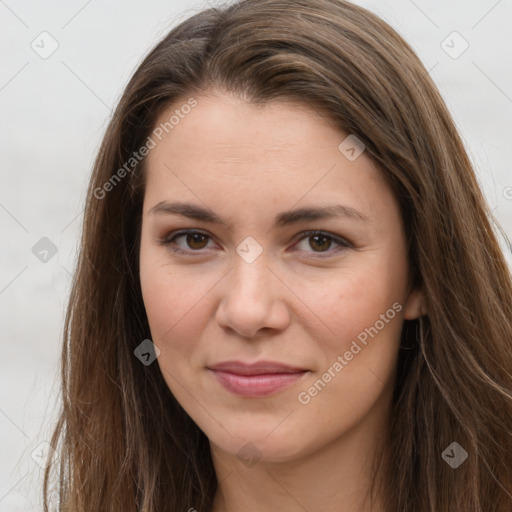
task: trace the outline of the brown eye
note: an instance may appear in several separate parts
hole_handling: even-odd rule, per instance
[[[310,246],[314,249],[318,249],[318,250],[323,252],[325,250],[329,249],[331,244],[332,240],[330,237],[323,235],[310,235],[309,240]]]
[[[323,257],[323,252],[327,256],[340,252],[344,248],[350,247],[350,244],[345,240],[337,236],[327,233],[319,231],[312,231],[308,232],[302,233],[303,236],[297,245],[299,250],[315,254],[316,253]],[[333,244],[340,247],[332,249]]]
[[[352,245],[345,240],[333,234],[319,231],[310,231],[302,233],[302,237],[296,245],[304,244],[302,248],[298,247],[301,251],[316,254],[320,257],[329,256],[339,252],[344,248],[348,248]],[[204,254],[203,249],[207,248],[207,244],[211,240],[211,236],[205,233],[195,230],[189,230],[187,231],[181,231],[163,240],[159,240],[160,245],[168,246],[174,252],[183,254],[200,256]],[[176,241],[183,238],[186,243],[180,245]],[[332,249],[333,243],[339,247]]]
[[[210,237],[201,233],[189,233],[181,236],[187,237],[185,239],[188,246],[193,249],[203,249],[206,244],[204,241]]]
[[[202,254],[202,249],[206,248],[207,244],[211,237],[205,233],[193,230],[188,231],[181,231],[163,240],[158,241],[160,245],[168,246],[174,252],[185,254],[198,255]],[[185,244],[178,244],[176,241],[183,238],[185,240]]]

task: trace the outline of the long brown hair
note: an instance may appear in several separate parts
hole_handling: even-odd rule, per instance
[[[380,486],[388,512],[510,512],[512,508],[512,287],[510,271],[498,243],[496,223],[481,192],[470,161],[448,111],[429,74],[407,43],[387,24],[367,10],[341,0],[246,0],[195,14],[171,30],[145,58],[129,82],[106,131],[89,184],[79,256],[66,316],[61,364],[62,408],[51,442],[59,458],[46,470],[44,481],[45,512],[50,504],[53,470],[59,474],[54,496],[61,511],[150,512],[195,510],[210,512],[217,484],[207,439],[172,396],[156,363],[145,367],[134,355],[134,349],[150,335],[139,282],[139,252],[145,159],[135,162],[129,172],[118,172],[148,140],[162,111],[180,99],[195,98],[212,89],[229,92],[255,104],[280,99],[297,101],[321,111],[335,126],[359,137],[396,195],[406,229],[412,282],[425,291],[429,314],[404,324],[401,344],[412,349],[401,351],[390,420],[390,459]],[[455,441],[467,454],[467,459],[455,470],[443,454]]]

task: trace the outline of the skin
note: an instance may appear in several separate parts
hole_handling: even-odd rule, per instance
[[[318,510],[319,502],[323,511],[383,510],[378,495],[371,508],[365,497],[371,482],[370,463],[380,442],[385,449],[388,415],[403,322],[426,313],[424,295],[418,290],[408,293],[409,274],[403,225],[396,199],[365,151],[352,162],[337,147],[348,136],[315,111],[296,103],[275,101],[259,108],[225,93],[211,91],[197,97],[198,104],[146,156],[147,185],[144,196],[139,275],[153,342],[161,350],[157,362],[172,393],[209,439],[219,486],[213,512]],[[288,388],[268,397],[253,398],[236,396],[219,384],[206,366],[232,359],[248,361],[273,360],[310,370]],[[309,389],[350,347],[359,334],[377,322],[395,302],[403,307],[368,342],[306,405],[299,402],[298,394]],[[330,218],[273,229],[274,217],[284,210],[341,203],[353,207],[369,219],[365,221],[349,218]],[[222,218],[226,224],[214,224],[177,215],[151,214],[150,209],[162,201],[185,201],[210,209]],[[174,240],[174,246],[196,254],[178,254],[159,242],[181,229],[193,229],[209,236],[192,239],[184,235]],[[250,264],[235,249],[250,235],[264,251]],[[249,442],[257,447],[253,465],[236,453]],[[163,113],[157,123],[163,122],[188,99],[183,97]],[[300,233],[320,229],[333,237],[318,240]],[[336,236],[350,243],[346,248],[338,243]]]

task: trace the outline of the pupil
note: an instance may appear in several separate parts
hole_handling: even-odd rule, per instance
[[[187,242],[188,242],[190,246],[197,249],[198,248],[203,248],[201,247],[197,247],[193,244],[198,243],[201,245],[200,239],[205,237],[206,236],[198,233],[194,233],[196,234],[190,234],[189,233]],[[189,241],[192,240],[192,242]]]
[[[324,246],[319,248],[322,249],[327,249],[330,244],[329,239],[329,238],[323,235],[313,235],[311,238],[316,241],[319,239],[323,240],[327,243],[321,244],[319,245]]]

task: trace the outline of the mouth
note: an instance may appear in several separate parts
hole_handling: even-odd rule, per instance
[[[246,363],[239,361],[227,361],[225,362],[213,365],[207,368],[224,388],[236,395],[247,397],[262,397],[272,395],[288,387],[302,378],[310,371],[296,366],[292,366],[277,362],[267,361],[262,361],[254,363]]]

